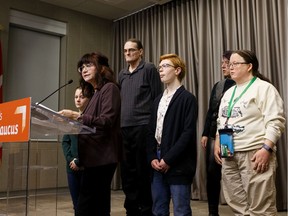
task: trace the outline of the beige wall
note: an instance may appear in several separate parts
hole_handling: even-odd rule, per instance
[[[111,60],[112,25],[112,21],[107,20],[58,7],[35,0],[13,0],[15,1],[0,0],[0,25],[4,27],[4,30],[0,31],[0,38],[2,46],[3,62],[3,67],[4,75],[3,82],[5,82],[5,73],[7,65],[7,54],[9,49],[8,45],[9,33],[9,13],[10,9],[17,10],[35,15],[57,20],[58,21],[67,22],[67,35],[62,38],[61,47],[60,83],[65,83],[68,79],[73,79],[72,87],[67,88],[60,93],[60,108],[74,108],[74,103],[73,98],[75,89],[78,84],[79,76],[76,70],[76,65],[80,57],[87,52],[99,51],[106,55]],[[50,144],[37,146],[40,158],[37,160],[47,162],[49,158],[55,160],[55,145],[57,146],[58,152],[59,171],[58,175],[59,179],[58,186],[66,186],[66,175],[64,158],[62,153],[61,144],[55,144]],[[15,149],[15,153],[11,154],[11,152],[3,151],[3,160],[8,160],[7,162],[3,161],[1,168],[1,180],[5,179],[9,181],[7,168],[12,160],[12,162],[24,159],[27,151],[22,151],[20,146],[19,150]],[[12,176],[15,182],[11,183],[12,189],[19,190],[23,189],[23,171],[18,172],[12,172]],[[45,176],[48,173],[39,175],[41,182],[37,182],[37,185],[41,188],[52,187],[53,183],[47,182]],[[0,181],[0,191],[5,191],[7,182],[3,181]],[[53,151],[48,151],[50,147],[54,149]],[[4,89],[4,91],[8,91],[11,89]],[[16,59],[14,63],[18,63]]]

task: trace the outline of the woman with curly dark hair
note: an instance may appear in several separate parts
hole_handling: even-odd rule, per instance
[[[76,216],[86,216],[97,215],[106,216],[110,215],[111,190],[110,189],[111,183],[117,164],[121,160],[122,148],[120,133],[120,91],[114,77],[114,73],[109,66],[107,57],[98,52],[84,54],[78,63],[78,71],[81,76],[80,81],[80,85],[84,94],[93,90],[94,94],[83,113],[76,118],[85,125],[96,129],[95,134],[79,134],[78,139],[79,164],[84,167],[83,176],[78,203],[77,212]]]

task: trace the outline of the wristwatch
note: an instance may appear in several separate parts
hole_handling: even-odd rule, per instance
[[[267,144],[263,144],[262,147],[263,148],[269,152],[272,153],[273,151],[273,149],[269,146]]]

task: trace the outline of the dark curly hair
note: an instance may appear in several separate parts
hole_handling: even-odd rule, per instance
[[[81,67],[84,64],[93,64],[96,68],[96,74],[95,78],[97,85],[96,89],[101,89],[106,83],[111,82],[116,84],[117,85],[115,78],[114,73],[111,68],[110,68],[108,63],[108,59],[106,56],[99,52],[91,52],[93,53],[88,53],[82,56],[80,60],[78,61],[77,68]],[[94,87],[89,83],[84,80],[81,74],[80,81],[80,85],[82,89],[83,93],[88,95],[95,91]]]

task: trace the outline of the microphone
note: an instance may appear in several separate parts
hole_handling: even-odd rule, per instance
[[[73,81],[71,78],[67,83],[61,86],[53,92],[39,102],[36,103],[36,105],[38,105],[45,101],[47,99],[55,93],[64,87],[74,82]]]

